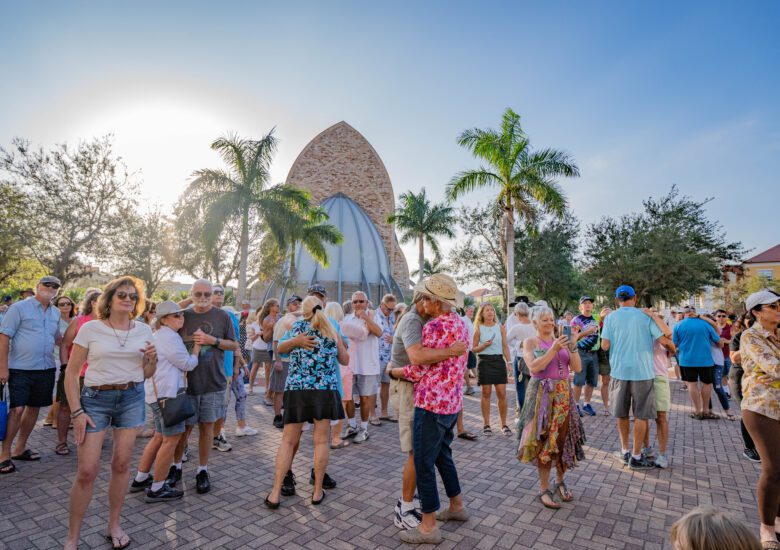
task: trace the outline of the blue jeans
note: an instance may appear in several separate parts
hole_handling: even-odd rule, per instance
[[[715,365],[713,368],[713,388],[716,393],[719,400],[724,411],[729,411],[730,406],[728,397],[723,387],[722,382],[724,371],[724,365]]]
[[[723,376],[728,379],[730,370],[731,370],[732,364],[732,363],[729,357],[725,357]]]
[[[523,374],[520,364],[521,358],[517,356],[513,363],[513,368],[515,381],[517,404],[519,410],[522,410],[526,390],[530,376]]]
[[[415,406],[413,429],[413,456],[422,513],[431,513],[437,511],[440,507],[438,492],[435,473],[435,467],[439,471],[447,496],[451,498],[458,496],[461,492],[455,465],[452,459],[451,444],[454,438],[454,430],[457,420],[458,414],[437,414]]]

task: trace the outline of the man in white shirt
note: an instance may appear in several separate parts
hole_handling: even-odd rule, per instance
[[[376,427],[382,424],[374,415],[376,407],[376,398],[380,377],[379,344],[378,339],[382,334],[382,329],[374,320],[374,315],[368,308],[369,303],[366,294],[360,290],[352,294],[352,302],[353,312],[345,317],[344,323],[359,323],[364,325],[367,330],[367,336],[362,340],[353,340],[349,348],[350,366],[355,376],[354,387],[360,397],[360,410],[361,422],[358,432],[352,443],[359,444],[369,439],[368,426],[369,422]]]
[[[515,323],[506,331],[508,345],[512,361],[515,380],[516,394],[517,403],[516,406],[516,415],[518,418],[524,402],[525,390],[530,377],[530,372],[523,359],[522,354],[522,347],[525,340],[536,335],[536,331],[529,318],[530,312],[530,308],[527,302],[521,301],[515,304],[512,318],[516,319]]]

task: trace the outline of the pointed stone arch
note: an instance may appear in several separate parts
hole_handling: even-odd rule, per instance
[[[342,121],[326,129],[312,139],[297,157],[288,174],[286,183],[308,190],[317,204],[339,193],[346,195],[362,208],[377,228],[386,250],[390,263],[393,278],[404,287],[408,286],[409,276],[408,265],[399,245],[393,227],[385,220],[394,210],[395,198],[391,181],[385,166],[375,149],[362,134],[346,122]]]

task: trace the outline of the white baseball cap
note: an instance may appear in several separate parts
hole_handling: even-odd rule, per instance
[[[780,295],[773,291],[765,288],[748,296],[745,303],[747,311],[751,311],[758,306],[762,305],[771,304],[780,301]]]

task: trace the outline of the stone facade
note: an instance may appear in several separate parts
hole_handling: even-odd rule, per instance
[[[339,192],[348,196],[364,210],[376,227],[384,243],[393,277],[403,289],[410,286],[408,265],[400,247],[393,228],[386,220],[394,210],[395,198],[390,178],[380,157],[365,137],[347,123],[342,121],[321,132],[301,152],[289,171],[286,183],[308,190],[312,195],[314,202],[319,203]]]

